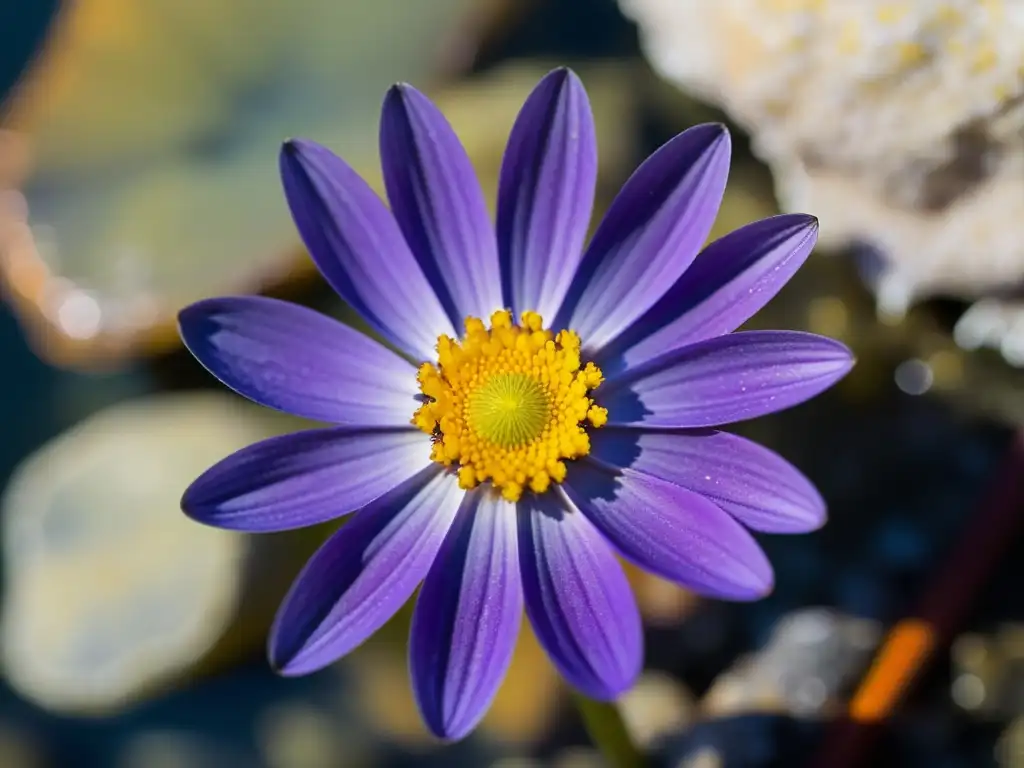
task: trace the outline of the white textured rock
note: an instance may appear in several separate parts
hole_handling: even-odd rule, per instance
[[[720,716],[762,711],[785,713],[801,717],[822,716],[864,668],[881,638],[881,628],[877,622],[849,616],[827,608],[807,608],[788,614],[778,622],[765,648],[744,659],[716,679],[703,701],[706,714]]]
[[[6,591],[0,630],[3,673],[21,694],[49,709],[74,712],[109,711],[186,673],[222,637],[236,615],[249,541],[242,535],[211,529],[187,519],[177,506],[182,492],[203,470],[232,451],[267,435],[266,422],[254,421],[245,403],[224,394],[163,395],[105,409],[40,449],[17,469],[1,501]]]
[[[882,312],[898,315],[916,299],[941,293],[973,298],[1024,280],[1024,0],[861,0],[846,2],[819,0],[619,0],[624,11],[639,22],[646,53],[656,69],[673,84],[720,106],[751,133],[757,152],[772,166],[782,207],[813,213],[821,218],[821,243],[836,245],[862,240],[881,250],[887,265],[875,286]],[[969,317],[966,337],[980,335]],[[983,341],[993,347],[1004,344],[1001,336]]]

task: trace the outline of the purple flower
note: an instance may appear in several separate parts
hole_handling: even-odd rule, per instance
[[[232,455],[203,474],[183,495],[184,512],[202,523],[241,531],[282,531],[355,514],[308,562],[279,611],[270,639],[270,661],[287,676],[314,672],[354,649],[385,623],[421,586],[411,630],[409,667],[425,724],[439,737],[458,740],[472,730],[488,707],[511,660],[524,609],[552,661],[571,684],[591,698],[612,699],[631,686],[642,666],[641,621],[617,555],[704,595],[736,600],[758,599],[772,589],[772,568],[749,531],[804,533],[824,523],[825,504],[809,481],[776,454],[715,427],[784,409],[815,396],[844,376],[854,363],[847,347],[826,338],[797,332],[733,332],[768,301],[805,261],[817,238],[817,220],[807,215],[781,215],[746,226],[701,250],[726,187],[731,139],[720,124],[692,127],[662,146],[628,180],[585,249],[598,162],[592,118],[583,84],[566,68],[548,74],[528,98],[511,132],[501,171],[495,228],[467,156],[445,118],[425,96],[406,84],[391,88],[384,103],[379,141],[390,211],[354,171],[326,148],[304,140],[287,141],[279,158],[285,193],[298,230],[324,278],[396,351],[309,309],[265,297],[204,299],[180,312],[180,331],[189,350],[226,386],[263,405],[337,426],[269,439]]]

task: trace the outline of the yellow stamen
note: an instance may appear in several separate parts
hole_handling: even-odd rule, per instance
[[[457,467],[460,486],[468,490],[488,481],[508,500],[517,502],[526,488],[540,494],[566,477],[565,461],[589,454],[590,443],[584,424],[599,428],[607,422],[607,410],[595,405],[588,394],[604,380],[596,365],[580,361],[580,338],[572,331],[560,331],[557,335],[543,328],[543,320],[536,312],[523,312],[520,325],[514,325],[511,313],[502,309],[491,316],[489,330],[479,318],[470,317],[465,320],[465,335],[461,343],[447,336],[438,337],[438,364],[423,363],[417,376],[426,401],[415,413],[411,422],[435,439],[431,459],[446,466]]]

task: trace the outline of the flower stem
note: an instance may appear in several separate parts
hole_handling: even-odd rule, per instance
[[[585,727],[592,741],[604,757],[611,768],[643,768],[646,762],[630,734],[619,709],[614,702],[598,702],[573,691],[572,696],[573,701],[582,718]]]

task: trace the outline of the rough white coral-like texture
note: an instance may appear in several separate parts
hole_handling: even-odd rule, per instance
[[[660,75],[687,91],[718,105],[751,133],[757,152],[773,167],[782,206],[820,216],[822,243],[838,245],[862,240],[880,249],[888,264],[876,287],[881,309],[898,313],[916,298],[937,294],[972,296],[1024,283],[1024,0],[663,0],[619,0],[625,13],[638,21],[646,54]]]

